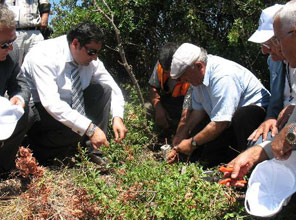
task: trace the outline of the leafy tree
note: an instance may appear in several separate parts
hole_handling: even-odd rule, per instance
[[[267,85],[269,75],[266,63],[266,56],[261,55],[260,49],[259,45],[246,41],[257,28],[261,10],[276,3],[284,3],[287,1],[263,0],[249,0],[245,1],[237,0],[196,1],[180,0],[106,0],[111,9],[114,13],[114,19],[115,23],[120,30],[128,62],[132,65],[136,76],[142,85],[146,85],[157,58],[159,48],[168,41],[174,41],[179,43],[190,42],[203,47],[208,50],[209,53],[218,55],[235,61],[247,67]],[[118,62],[120,60],[120,56],[116,50],[117,44],[113,28],[103,16],[99,13],[95,12],[95,8],[91,0],[86,0],[82,2],[75,0],[61,0],[61,2],[53,7],[54,18],[52,19],[52,23],[56,36],[63,34],[72,26],[82,21],[91,21],[99,23],[102,28],[104,28],[106,35],[105,47],[100,58],[103,60],[109,70],[113,73],[123,82],[127,82],[126,72]],[[96,1],[104,10],[103,1]]]

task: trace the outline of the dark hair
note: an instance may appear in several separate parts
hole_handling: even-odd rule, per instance
[[[166,70],[166,71],[170,69],[171,64],[173,56],[178,47],[178,43],[168,42],[160,49],[159,56],[159,62],[164,70]]]
[[[68,31],[67,36],[68,43],[70,44],[73,40],[75,37],[79,42],[82,47],[83,46],[87,44],[92,42],[99,43],[103,43],[104,34],[102,30],[101,30],[99,26],[92,22],[84,22],[82,23],[81,23],[76,26]]]

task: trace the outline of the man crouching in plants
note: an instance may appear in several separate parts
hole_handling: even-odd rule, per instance
[[[176,130],[179,122],[182,117],[181,123],[188,114],[191,107],[191,91],[190,84],[186,82],[179,82],[175,80],[170,77],[170,67],[173,55],[177,49],[178,45],[172,42],[168,42],[160,49],[158,62],[156,64],[149,80],[149,83],[151,87],[149,92],[150,94],[151,104],[149,105],[155,111],[153,111],[155,118],[155,123],[164,130],[158,138],[169,138]],[[146,103],[145,106],[149,106]]]
[[[177,50],[173,56],[170,75],[174,79],[191,83],[193,87],[192,96],[192,111],[183,129],[179,130],[175,137],[175,146],[166,159],[171,163],[176,160],[179,153],[191,156],[191,160],[202,160],[208,162],[208,166],[214,166],[222,162],[229,162],[237,153],[228,147],[231,146],[239,151],[244,150],[247,144],[247,138],[259,125],[264,120],[269,100],[269,93],[255,76],[247,69],[236,63],[214,55],[208,55],[206,50],[189,43],[183,43]],[[201,124],[206,124],[204,128]],[[203,123],[205,119],[207,123]]]
[[[29,109],[28,104],[30,97],[30,90],[26,81],[17,62],[12,59],[8,53],[13,50],[12,43],[16,38],[14,13],[8,9],[5,5],[0,4],[0,82],[0,137],[0,174],[8,172],[15,167],[15,160],[16,154],[27,130],[28,130],[31,122],[31,117],[29,117]],[[6,92],[9,98],[9,102],[4,96]]]
[[[233,167],[233,173],[227,173],[226,175],[234,179],[241,179],[257,164],[265,160],[275,158],[279,160],[287,160],[290,156],[292,152],[292,147],[294,147],[293,141],[290,140],[295,139],[295,131],[296,111],[295,107],[294,110],[290,116],[289,115],[289,120],[281,130],[272,140],[261,143],[257,145],[251,147],[239,155],[230,162],[228,164],[229,167]],[[296,39],[296,1],[290,1],[280,10],[275,14],[273,24],[274,34],[277,40],[283,54],[285,58],[289,64],[291,68],[296,68],[296,49],[295,45]]]
[[[120,89],[112,77],[98,58],[102,45],[104,35],[100,28],[95,24],[91,22],[83,22],[68,31],[67,35],[62,36],[42,42],[32,49],[26,56],[22,67],[28,80],[29,85],[32,93],[33,107],[37,122],[33,126],[28,133],[30,145],[33,149],[34,154],[40,163],[45,163],[56,157],[63,158],[76,152],[78,141],[83,144],[89,140],[94,150],[90,151],[89,155],[93,162],[97,162],[96,157],[96,150],[103,145],[110,146],[106,137],[110,110],[112,114],[113,129],[116,142],[120,142],[125,138],[127,130],[123,122],[124,100],[122,93]]]

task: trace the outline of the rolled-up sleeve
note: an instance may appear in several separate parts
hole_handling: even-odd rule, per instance
[[[41,14],[45,13],[49,13],[50,11],[51,5],[49,0],[39,0],[39,10]]]

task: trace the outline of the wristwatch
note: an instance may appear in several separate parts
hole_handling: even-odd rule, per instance
[[[91,123],[91,124],[87,130],[86,133],[86,134],[90,139],[94,134],[95,130],[97,126],[95,124]]]
[[[195,141],[193,137],[192,137],[191,141],[191,145],[195,150],[198,146],[198,145],[196,141]]]
[[[289,144],[291,145],[295,145],[296,143],[296,132],[294,131],[295,129],[296,124],[294,122],[293,124],[288,131],[287,136],[286,134],[286,139]]]

